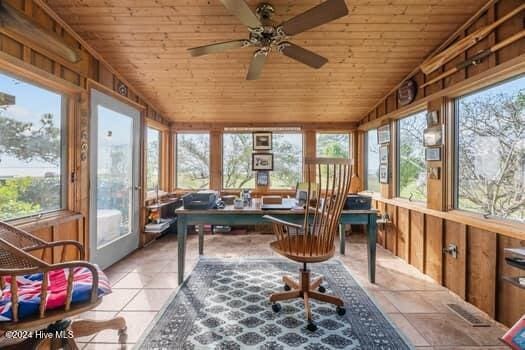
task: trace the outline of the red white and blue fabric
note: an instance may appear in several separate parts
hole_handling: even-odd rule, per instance
[[[38,313],[41,298],[42,273],[37,273],[17,277],[18,293],[18,299],[19,305],[18,309],[19,321]],[[48,289],[46,299],[46,310],[56,309],[64,306],[66,302],[67,290],[67,283],[70,269],[61,269],[48,272]],[[89,301],[91,296],[92,280],[92,272],[87,268],[83,267],[73,268],[73,278],[72,299],[71,304],[80,303]],[[1,291],[0,306],[0,322],[12,321],[11,284],[11,277],[5,277],[6,282],[4,287]],[[105,295],[111,293],[111,289],[109,281],[106,275],[97,267],[99,276],[98,291],[99,296]]]

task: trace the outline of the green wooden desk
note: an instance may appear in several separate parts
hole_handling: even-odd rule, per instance
[[[228,226],[243,225],[267,224],[270,222],[262,217],[265,215],[270,215],[291,222],[302,224],[304,219],[304,214],[302,211],[282,210],[262,210],[255,207],[240,209],[234,209],[233,206],[227,206],[223,209],[191,210],[180,208],[176,210],[177,218],[178,262],[178,281],[180,285],[184,279],[187,230],[187,225],[195,225],[199,226],[199,254],[203,256],[204,250],[204,231],[203,227],[205,224],[216,225],[230,225]],[[376,224],[377,216],[377,210],[344,210],[341,215],[339,232],[340,238],[340,253],[345,255],[345,249],[344,224],[362,224],[367,225],[368,257],[368,275],[370,283],[375,283],[376,244],[377,238],[377,228]]]

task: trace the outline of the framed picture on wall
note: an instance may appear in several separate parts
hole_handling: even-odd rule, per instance
[[[256,180],[257,186],[268,186],[269,184],[269,172],[267,171],[257,171]]]
[[[425,151],[425,160],[428,161],[441,161],[441,148],[437,147],[435,148],[426,148]]]
[[[424,139],[423,139],[425,148],[426,147],[434,147],[443,145],[443,141],[444,127],[443,125],[440,125],[436,126],[430,127],[424,130],[424,136],[423,134]]]
[[[388,184],[389,180],[388,172],[389,173],[388,165],[380,165],[379,170],[379,182],[382,184]]]
[[[262,150],[271,150],[272,148],[272,133],[270,132],[253,132],[252,134],[253,140],[252,145],[253,143],[253,150],[257,151]]]
[[[390,132],[390,124],[386,124],[378,128],[377,130],[378,144],[383,144],[388,143],[391,141]]]
[[[273,154],[271,153],[252,153],[252,170],[255,171],[264,170],[269,171],[273,170]]]
[[[388,164],[389,160],[389,149],[388,145],[381,145],[379,149],[379,154],[380,164]]]
[[[438,111],[431,111],[427,112],[427,126],[430,127],[438,124],[439,122],[439,120]]]

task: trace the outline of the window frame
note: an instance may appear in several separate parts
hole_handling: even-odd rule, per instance
[[[73,93],[69,92],[65,89],[58,89],[55,84],[47,84],[39,79],[38,81],[30,79],[22,74],[14,73],[5,69],[0,69],[0,74],[46,91],[56,94],[60,96],[60,114],[61,112],[60,121],[60,188],[61,188],[59,208],[13,218],[5,219],[4,222],[30,222],[34,220],[39,220],[45,217],[53,216],[61,212],[67,211],[71,209],[71,187],[70,182],[72,177],[77,173],[71,166],[69,147],[71,139],[70,134],[73,131],[69,129],[71,114],[71,104],[74,100]]]
[[[414,203],[427,204],[428,198],[428,178],[427,181],[427,189],[425,197],[425,200],[417,200],[406,198],[401,196],[401,188],[400,184],[401,178],[400,173],[401,165],[400,167],[401,160],[401,156],[400,152],[401,148],[401,129],[400,124],[402,120],[408,118],[413,117],[417,114],[427,112],[427,108],[425,107],[412,112],[399,118],[395,122],[395,161],[394,163],[391,159],[392,167],[395,163],[395,172],[396,178],[394,183],[395,189],[395,197],[403,200],[407,200]],[[424,156],[423,161],[424,159],[425,165],[427,161]]]
[[[179,163],[178,150],[179,147],[178,142],[180,134],[189,134],[193,135],[204,134],[208,135],[208,168],[209,172],[208,179],[208,186],[200,190],[207,190],[211,189],[211,179],[212,175],[211,168],[211,160],[212,156],[211,151],[212,144],[211,140],[212,134],[210,130],[183,130],[181,131],[176,131],[173,136],[174,138],[174,159],[175,157],[174,166],[174,176],[173,183],[176,191],[187,191],[195,189],[179,187],[178,174],[179,173],[178,168]]]
[[[452,146],[450,164],[452,168],[451,185],[448,194],[451,198],[448,202],[449,208],[449,212],[456,212],[462,215],[476,217],[488,222],[506,225],[515,225],[520,228],[525,227],[525,222],[520,221],[515,219],[489,215],[476,211],[465,209],[459,207],[459,137],[460,131],[459,104],[461,99],[478,94],[516,80],[525,78],[525,73],[521,72],[517,74],[505,77],[490,84],[460,92],[449,96],[450,111],[451,111],[449,120],[452,130],[450,130],[451,137],[447,144]]]

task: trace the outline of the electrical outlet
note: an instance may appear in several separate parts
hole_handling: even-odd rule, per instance
[[[457,245],[453,244],[454,243],[449,243],[447,247],[445,248],[443,248],[443,252],[447,254],[450,254],[453,258],[457,259],[457,256],[458,252]]]

